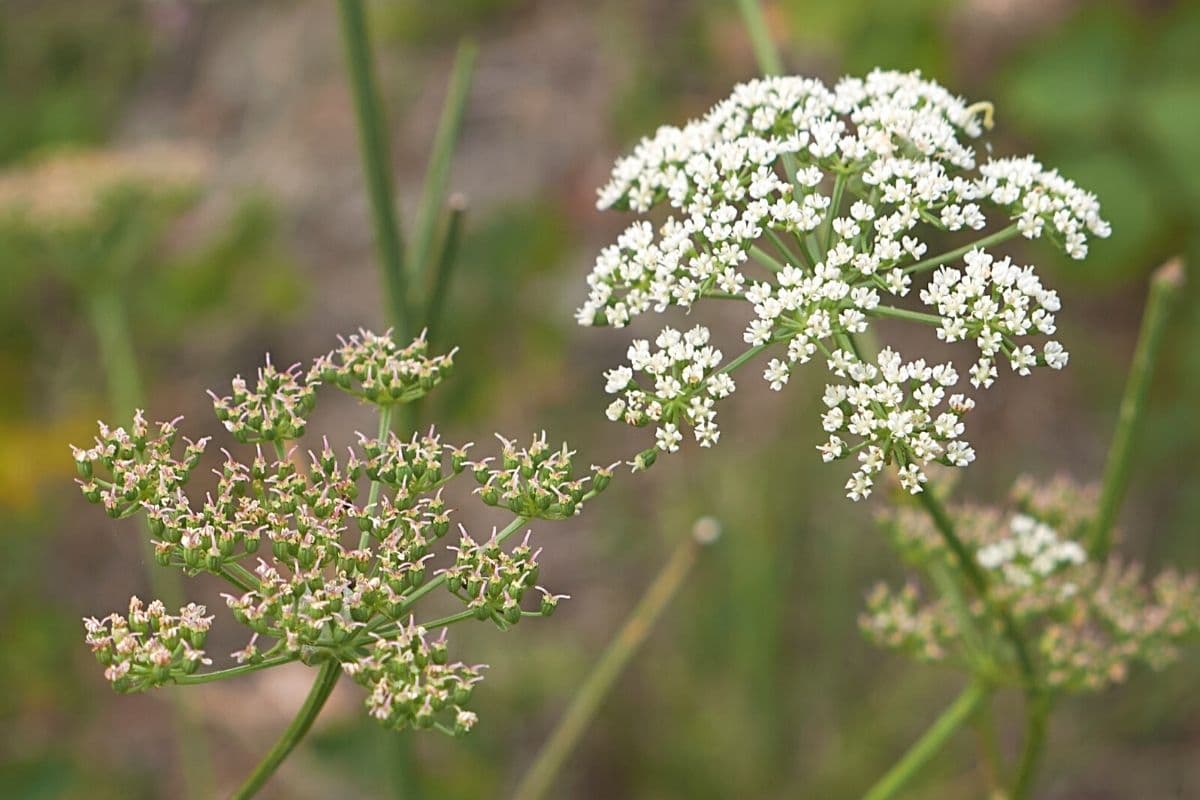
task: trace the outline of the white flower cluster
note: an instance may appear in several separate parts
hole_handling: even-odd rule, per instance
[[[928,285],[920,293],[921,302],[936,309],[940,319],[937,336],[948,343],[973,338],[982,354],[971,370],[971,383],[977,387],[990,387],[997,374],[995,361],[1000,353],[1007,358],[1014,372],[1028,376],[1031,367],[1042,363],[1058,370],[1066,366],[1069,355],[1057,341],[1050,340],[1043,346],[1040,358],[1031,345],[1017,345],[1013,338],[1035,331],[1045,335],[1053,335],[1056,329],[1054,313],[1061,307],[1056,291],[1045,289],[1032,267],[1016,267],[1009,258],[997,259],[981,249],[973,249],[964,255],[964,268],[942,267],[934,273]]]
[[[620,396],[608,406],[607,415],[612,421],[622,420],[639,427],[652,423],[656,425],[656,442],[659,450],[676,453],[683,438],[680,425],[685,422],[691,426],[695,439],[706,448],[719,440],[720,432],[716,422],[715,401],[731,394],[736,386],[727,372],[718,369],[722,359],[721,352],[709,344],[710,331],[702,326],[697,326],[685,333],[669,327],[664,329],[655,340],[653,351],[648,340],[635,340],[628,349],[629,364],[606,372],[606,392]],[[644,373],[654,384],[648,390],[635,380],[635,373]]]
[[[875,475],[888,463],[898,464],[900,484],[912,494],[920,493],[927,479],[921,467],[932,462],[964,467],[976,457],[972,448],[958,438],[964,427],[960,416],[973,406],[973,401],[961,394],[946,394],[960,378],[950,363],[929,366],[922,360],[906,363],[890,348],[878,355],[876,365],[865,362],[845,350],[834,351],[827,364],[834,375],[849,379],[849,384],[828,384],[822,397],[826,408],[821,421],[830,438],[818,448],[827,462],[856,453],[860,465],[846,484],[848,497],[856,501],[871,495]],[[850,446],[839,433],[858,437],[859,443]]]
[[[1085,549],[1077,542],[1060,538],[1053,527],[1026,514],[1015,514],[1010,521],[1011,536],[991,543],[979,549],[976,554],[976,561],[986,569],[999,572],[1007,583],[1018,587],[1030,586],[1036,581],[1049,577],[1065,567],[1082,565],[1087,559]]]
[[[1068,355],[1058,342],[1029,343],[1024,337],[1053,335],[1059,302],[1032,269],[992,255],[986,249],[1013,237],[1048,238],[1075,259],[1086,256],[1088,237],[1110,234],[1095,197],[1031,158],[981,158],[973,141],[983,134],[982,105],[971,106],[917,73],[876,71],[864,78],[845,78],[832,87],[801,77],[770,77],[742,84],[701,118],[681,127],[664,126],[616,163],[610,183],[600,190],[599,206],[644,212],[663,202],[672,210],[661,226],[637,220],[600,254],[588,280],[589,294],[576,317],[581,324],[623,326],[642,313],[691,306],[702,298],[746,301],[753,313],[743,336],[754,353],[777,345],[781,353],[766,366],[763,377],[777,391],[787,382],[793,365],[847,346],[878,317],[893,317],[933,326],[944,341],[974,340],[982,354],[969,375],[976,388],[991,386],[1002,357],[1021,375],[1036,365],[1065,366]],[[657,421],[659,448],[674,452],[681,439],[677,418],[668,418],[654,394],[634,392],[609,408],[609,417],[636,424]],[[919,296],[936,314],[887,304],[910,294],[915,274],[943,267]],[[934,241],[959,234],[966,243],[940,255],[928,255]],[[629,379],[624,368],[608,373],[610,392],[624,392]],[[713,444],[716,430],[702,419],[692,420],[702,444]],[[716,394],[689,392],[688,398],[714,399]]]

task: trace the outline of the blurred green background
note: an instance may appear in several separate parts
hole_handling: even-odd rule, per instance
[[[81,639],[80,617],[121,608],[130,592],[146,593],[135,524],[110,522],[78,496],[66,443],[84,440],[97,416],[110,417],[103,330],[88,292],[102,286],[126,308],[150,417],[185,413],[192,433],[216,432],[203,390],[252,369],[265,350],[285,364],[329,350],[337,333],[382,324],[382,305],[333,3],[321,2],[87,2],[5,0],[0,9],[0,403],[0,795],[15,797],[173,797],[181,792],[167,692],[129,698],[112,695]],[[305,747],[280,772],[267,797],[502,797],[520,775],[577,685],[671,548],[703,513],[722,519],[724,532],[619,684],[563,774],[555,796],[590,798],[852,797],[867,788],[958,690],[958,677],[872,652],[855,628],[864,589],[899,571],[870,509],[841,499],[842,475],[816,458],[816,369],[775,395],[749,378],[724,415],[721,447],[669,460],[643,478],[622,477],[572,525],[541,526],[547,584],[574,597],[553,619],[500,634],[463,630],[457,646],[466,660],[493,664],[478,700],[481,724],[467,741],[390,735],[364,718],[357,686],[339,691]],[[474,36],[481,52],[450,184],[471,204],[444,339],[462,346],[461,367],[428,409],[457,439],[545,428],[600,464],[644,448],[644,437],[604,420],[601,370],[620,361],[630,332],[576,329],[571,316],[593,255],[627,223],[620,214],[595,212],[592,201],[615,156],[658,125],[698,115],[756,68],[732,1],[473,0],[449,3],[394,0],[369,7],[403,217],[414,205],[457,40]],[[917,68],[968,98],[995,101],[997,152],[1032,152],[1098,194],[1115,231],[1083,263],[1067,263],[1046,249],[1015,247],[1066,300],[1059,324],[1073,361],[1065,373],[1006,382],[980,404],[971,437],[981,455],[958,491],[980,501],[1000,500],[1016,474],[1098,476],[1135,335],[1148,272],[1176,252],[1200,262],[1200,3],[1065,0],[786,0],[763,5],[790,70],[829,79],[878,67]],[[1136,675],[1116,692],[1069,701],[1056,718],[1038,796],[1049,798],[1200,797],[1200,651],[1161,676]],[[1139,443],[1122,548],[1151,564],[1200,568],[1200,317],[1194,280],[1174,319]],[[228,790],[271,743],[308,687],[300,668],[185,691],[210,738],[217,787]],[[978,793],[972,743],[964,734],[911,796],[960,799]],[[346,436],[369,422],[360,408],[330,403],[313,426]],[[729,351],[738,349],[738,319],[707,311]],[[217,587],[199,580],[187,595],[220,610]],[[231,624],[212,650],[244,644]]]

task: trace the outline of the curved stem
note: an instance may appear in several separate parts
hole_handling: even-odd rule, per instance
[[[254,796],[270,778],[285,759],[307,733],[333,690],[341,673],[340,665],[335,659],[323,663],[313,685],[301,708],[280,738],[238,790],[232,796],[233,800],[245,800]]]
[[[540,750],[514,792],[514,800],[538,800],[546,795],[566,760],[572,752],[617,678],[648,636],[652,627],[680,587],[694,565],[701,543],[694,537],[689,537],[678,545],[667,563],[647,590],[573,698],[567,710]]]
[[[1183,261],[1174,258],[1154,272],[1131,368],[1120,405],[1117,424],[1106,461],[1101,494],[1089,543],[1090,555],[1097,559],[1105,558],[1111,545],[1112,529],[1127,486],[1135,431],[1144,412],[1146,398],[1172,303],[1184,283]]]
[[[271,657],[255,663],[249,663],[221,670],[178,677],[174,680],[177,685],[195,685],[213,682],[270,668],[294,661],[297,657],[290,654]]]
[[[973,681],[937,719],[926,732],[882,778],[872,786],[864,796],[864,800],[885,800],[892,797],[906,785],[941,749],[953,733],[972,717],[989,692],[988,687],[979,681]]]

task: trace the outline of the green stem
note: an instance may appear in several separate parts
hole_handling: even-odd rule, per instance
[[[1161,347],[1163,335],[1173,302],[1184,282],[1184,268],[1182,260],[1174,259],[1161,266],[1153,275],[1138,340],[1119,411],[1117,424],[1107,457],[1100,498],[1089,544],[1089,551],[1093,558],[1103,561],[1111,547],[1112,529],[1128,485],[1135,432],[1145,409],[1148,390]]]
[[[257,589],[259,585],[257,577],[244,567],[239,564],[230,562],[222,565],[219,574],[244,591],[251,591]]]
[[[447,300],[457,258],[463,220],[466,212],[466,200],[460,195],[452,195],[449,200],[445,231],[442,237],[441,249],[435,265],[435,270],[424,315],[428,338],[431,346],[441,334],[442,314]]]
[[[341,673],[340,664],[335,660],[328,660],[321,666],[317,678],[299,711],[277,742],[242,785],[232,796],[233,800],[245,800],[254,796],[270,778],[289,754],[307,733],[336,685]]]
[[[411,334],[408,306],[407,285],[402,242],[394,206],[391,167],[386,148],[387,134],[374,77],[372,56],[366,28],[363,0],[338,0],[342,36],[358,126],[364,175],[371,204],[376,244],[392,321],[397,341],[406,342]]]
[[[751,41],[752,48],[760,70],[766,75],[778,75],[783,73],[783,64],[778,50],[770,36],[766,21],[756,0],[737,0],[739,9]]]
[[[756,245],[752,245],[749,249],[749,253],[751,257],[770,270],[777,273],[782,271],[786,265]]]
[[[880,305],[866,312],[871,315],[896,318],[939,326],[942,322],[942,318],[936,315],[905,309]]]
[[[918,262],[903,268],[904,274],[910,274],[942,265],[963,255],[975,248],[983,248],[1006,241],[1013,238],[1019,234],[1019,228],[1015,223],[996,233],[950,251],[945,252]]]
[[[1040,764],[1044,749],[1050,705],[1049,695],[1037,692],[1027,693],[1026,704],[1026,728],[1021,757],[1019,762],[1012,792],[1010,796],[1011,800],[1024,800],[1029,796],[1037,770]]]
[[[574,696],[568,708],[520,781],[514,793],[514,800],[538,800],[546,795],[563,765],[575,747],[618,677],[648,636],[653,626],[680,587],[694,565],[700,544],[696,537],[689,537],[676,547],[670,559],[648,588],[629,617]]]
[[[381,444],[385,442],[391,427],[392,413],[393,407],[389,405],[380,406],[378,430],[377,437]],[[368,515],[374,510],[379,498],[382,484],[380,480],[376,479],[371,481],[369,489],[367,504],[364,511]],[[370,528],[361,532],[358,549],[365,549],[370,541]]]
[[[424,584],[405,598],[402,610],[407,610],[413,606],[415,602],[426,594],[446,583],[447,579],[446,573],[442,573]],[[497,543],[501,543],[523,526],[529,522],[530,517],[517,516],[502,530],[496,536]]]
[[[746,362],[760,353],[769,346],[770,342],[761,345],[757,345],[750,348],[742,353],[734,359],[721,367],[717,372],[724,373],[731,373]]]
[[[925,733],[884,776],[864,795],[864,800],[885,800],[894,796],[939,752],[954,732],[972,717],[989,692],[987,686],[976,680],[970,684],[942,714]]]
[[[956,532],[953,522],[933,492],[932,487],[928,487],[916,496],[931,518],[946,544],[954,554],[962,571],[981,599],[998,618],[1014,650],[1027,690],[1037,687],[1037,676],[1023,638],[1010,611],[992,602],[988,581]]]
[[[835,179],[830,206],[822,225],[819,237],[822,249],[827,252],[831,247],[831,236],[833,220],[837,217],[840,207],[847,180],[846,172],[838,172]]]
[[[258,662],[245,664],[217,671],[177,677],[174,682],[179,685],[195,685],[213,682],[270,668],[294,661],[298,658],[292,654],[287,654],[264,659]]]
[[[453,153],[461,128],[471,82],[473,66],[477,53],[477,47],[471,41],[463,41],[458,47],[441,116],[434,140],[415,220],[410,262],[417,276],[424,275],[431,265],[429,258],[438,219],[445,200]]]

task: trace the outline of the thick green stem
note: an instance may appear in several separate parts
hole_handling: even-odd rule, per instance
[[[894,796],[923,768],[933,759],[957,729],[969,720],[989,694],[988,686],[977,681],[971,683],[907,752],[864,796],[864,800],[886,800]]]
[[[375,83],[372,56],[366,26],[363,0],[339,0],[338,5],[343,43],[356,113],[364,175],[371,204],[377,249],[386,292],[391,320],[398,341],[406,342],[411,334],[408,306],[407,284],[402,243],[393,197],[392,170],[388,156],[386,127]]]
[[[1161,266],[1153,275],[1135,353],[1121,403],[1115,432],[1111,442],[1105,468],[1102,489],[1089,544],[1090,555],[1099,560],[1105,558],[1111,546],[1113,526],[1128,485],[1135,432],[1145,409],[1147,394],[1161,346],[1162,338],[1173,302],[1184,282],[1184,267],[1181,259],[1174,259]]]
[[[574,696],[568,708],[520,781],[514,793],[514,800],[538,800],[547,794],[564,763],[575,747],[618,677],[648,636],[653,626],[680,587],[694,565],[701,544],[696,537],[689,537],[678,545],[667,563],[646,591],[631,614]]]
[[[335,659],[324,663],[302,707],[277,742],[242,785],[232,796],[233,800],[245,800],[254,796],[270,778],[309,730],[332,692],[341,674],[341,667]]]
[[[1051,705],[1050,696],[1039,692],[1029,692],[1026,698],[1026,727],[1021,757],[1019,761],[1010,800],[1025,800],[1030,794],[1036,773],[1041,761],[1045,743],[1048,719]]]

